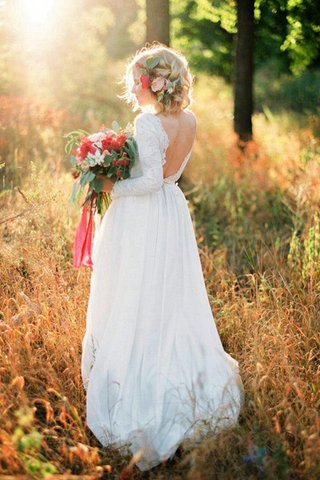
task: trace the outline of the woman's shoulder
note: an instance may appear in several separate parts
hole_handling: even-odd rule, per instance
[[[155,115],[153,113],[147,112],[139,112],[141,113],[137,114],[134,120],[134,121],[135,126],[138,122],[140,124],[149,123],[155,123],[156,121]]]
[[[196,127],[197,125],[197,118],[195,114],[192,110],[188,109],[185,109],[184,111],[188,116],[189,114],[189,116],[191,120],[194,124]]]

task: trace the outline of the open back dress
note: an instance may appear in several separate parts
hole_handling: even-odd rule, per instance
[[[243,399],[243,387],[237,361],[224,351],[216,326],[207,294],[194,230],[187,201],[177,182],[190,157],[190,151],[176,174],[163,178],[163,171],[169,139],[157,114],[142,112],[134,119],[135,135],[138,147],[138,158],[131,170],[130,178],[117,181],[111,191],[112,202],[105,214],[94,238],[92,271],[85,332],[82,344],[81,374],[86,394],[87,425],[103,446],[125,447],[136,457],[139,470],[147,470],[173,456],[179,445],[187,437],[201,442],[202,435],[232,426],[237,422]]]

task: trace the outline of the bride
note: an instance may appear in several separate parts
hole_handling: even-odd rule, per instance
[[[112,202],[103,218],[94,239],[92,272],[85,333],[82,344],[81,374],[86,394],[87,425],[103,446],[125,447],[134,455],[136,464],[140,470],[147,470],[172,457],[183,440],[189,438],[198,443],[206,433],[217,432],[222,428],[231,427],[237,422],[244,395],[238,364],[223,348],[208,299],[194,230],[187,201],[177,182],[190,157],[196,132],[196,118],[192,111],[187,108],[190,104],[193,79],[186,58],[177,51],[162,44],[156,43],[141,48],[128,64],[124,78],[126,89],[121,97],[133,105],[133,111],[141,110],[134,120],[135,135],[139,155],[132,169],[130,178],[114,181],[104,178],[104,190],[111,193]]]

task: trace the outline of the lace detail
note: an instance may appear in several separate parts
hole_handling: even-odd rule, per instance
[[[134,122],[136,133],[136,138],[138,149],[139,162],[142,170],[142,175],[138,177],[119,180],[115,182],[111,190],[111,198],[112,200],[120,196],[129,195],[142,195],[159,190],[163,184],[163,142],[159,135],[159,129],[154,120],[155,116],[150,113],[142,113],[137,116]]]
[[[174,183],[178,180],[188,161],[190,157],[192,151],[192,147],[189,152],[184,159],[178,171],[170,176],[164,177],[164,183],[168,184],[169,183]],[[163,157],[163,166],[166,162],[166,152],[168,148],[170,143],[168,135],[160,119],[157,115],[154,115],[155,117],[158,121],[163,137],[164,146]]]
[[[164,165],[166,162],[166,152],[169,146],[169,138],[165,129],[164,128],[162,123],[160,119],[157,115],[154,115],[155,117],[158,121],[163,137],[163,141],[164,145],[163,150],[163,155],[162,159],[163,161],[162,165]]]
[[[181,175],[190,157],[192,150],[193,149],[191,149],[185,158],[180,167],[178,171],[170,176],[164,177],[164,183],[173,183],[177,181]]]
[[[172,184],[178,180],[190,156],[192,149],[188,153],[177,172],[167,177],[163,177],[163,166],[166,162],[166,151],[170,143],[168,135],[164,128],[160,119],[156,114],[143,112],[136,116],[134,122],[136,133],[135,135],[137,140],[139,161],[136,167],[140,175],[115,182],[111,191],[111,199],[113,200],[119,196],[142,195],[159,190],[163,185]]]

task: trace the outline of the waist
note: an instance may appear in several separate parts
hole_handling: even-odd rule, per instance
[[[176,188],[178,187],[179,189],[178,182],[176,181],[172,182],[174,181],[168,182],[170,181],[165,181],[165,178],[162,186],[162,187],[167,188]]]

